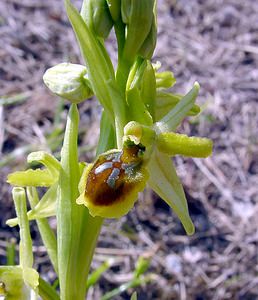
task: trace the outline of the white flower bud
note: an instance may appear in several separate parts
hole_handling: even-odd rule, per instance
[[[43,80],[46,85],[51,91],[57,95],[70,101],[73,103],[78,103],[92,96],[93,93],[90,87],[90,84],[87,78],[87,71],[86,67],[78,64],[65,63],[61,63],[47,70],[43,76]]]

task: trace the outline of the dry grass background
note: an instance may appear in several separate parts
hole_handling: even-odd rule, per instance
[[[185,92],[196,79],[201,83],[201,93],[198,102],[203,108],[201,115],[183,123],[179,131],[192,135],[208,136],[214,140],[214,155],[205,160],[176,157],[177,170],[184,184],[189,202],[190,212],[196,226],[196,234],[191,237],[185,236],[180,224],[171,211],[156,196],[149,193],[141,197],[133,211],[118,221],[107,222],[103,228],[93,266],[112,256],[116,264],[104,275],[99,284],[90,293],[91,299],[98,299],[102,293],[130,278],[137,258],[141,254],[153,256],[149,272],[155,273],[157,279],[147,286],[138,289],[140,299],[199,299],[221,300],[225,299],[258,300],[258,103],[258,2],[250,0],[243,1],[239,0],[158,0],[159,22],[159,37],[154,59],[162,62],[164,69],[168,68],[174,72],[178,82],[175,88],[178,92]],[[17,236],[17,229],[8,229],[5,225],[5,220],[14,214],[10,197],[10,188],[5,182],[6,174],[11,171],[26,167],[26,156],[28,152],[40,149],[58,153],[63,123],[68,105],[60,105],[58,100],[48,93],[42,82],[42,75],[47,68],[61,61],[82,62],[72,31],[65,15],[62,1],[2,0],[0,4],[0,120],[0,208],[1,214],[0,245],[0,262],[4,263],[7,240],[12,236]],[[93,99],[81,105],[80,155],[83,160],[92,159],[96,139],[100,109]],[[35,241],[36,263],[40,269],[50,280],[54,280],[53,274],[48,265],[45,251],[41,244],[34,226],[31,232]],[[123,293],[118,299],[128,299],[128,293]],[[115,46],[111,37],[109,44],[111,51]]]

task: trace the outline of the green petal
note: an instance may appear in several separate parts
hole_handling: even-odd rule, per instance
[[[209,156],[212,152],[212,148],[213,144],[211,140],[207,138],[192,137],[188,137],[187,135],[170,132],[165,132],[167,133],[162,133],[157,136],[156,143],[157,147],[159,151],[170,155],[174,155],[178,154],[190,157],[200,157],[204,158]]]
[[[156,151],[150,161],[148,165],[148,170],[150,175],[149,182],[150,187],[172,208],[177,215],[181,221],[188,235],[192,235],[194,232],[194,226],[189,215],[187,203],[183,189],[182,185],[177,175],[173,164],[169,156]]]

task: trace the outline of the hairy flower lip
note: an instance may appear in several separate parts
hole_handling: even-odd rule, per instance
[[[77,204],[84,204],[89,210],[92,216],[99,216],[107,218],[117,218],[126,214],[133,206],[137,198],[138,193],[144,189],[148,178],[148,173],[144,166],[143,160],[140,153],[141,151],[139,146],[132,146],[134,147],[123,148],[123,150],[111,150],[101,154],[93,164],[89,164],[85,169],[79,185],[80,196],[76,199]]]

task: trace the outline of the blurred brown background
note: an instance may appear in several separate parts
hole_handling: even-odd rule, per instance
[[[102,278],[99,284],[90,293],[90,298],[99,299],[100,295],[130,278],[135,262],[140,255],[147,254],[152,256],[152,263],[148,272],[156,274],[157,279],[148,285],[137,288],[139,299],[188,299],[198,300],[211,299],[215,300],[232,299],[251,300],[258,299],[258,101],[258,1],[242,0],[158,0],[158,13],[159,37],[153,62],[160,60],[164,69],[174,71],[178,83],[172,90],[185,93],[196,79],[201,84],[201,94],[197,102],[202,106],[202,112],[199,116],[185,121],[179,130],[187,134],[211,137],[215,143],[213,157],[206,159],[188,159],[176,156],[175,161],[187,195],[191,215],[196,226],[196,234],[190,238],[186,236],[178,220],[166,205],[155,195],[148,193],[139,200],[133,211],[121,219],[107,222],[103,228],[93,266],[112,256],[116,263]],[[18,237],[16,228],[10,229],[5,226],[6,219],[14,215],[10,188],[5,182],[7,174],[12,171],[26,168],[26,156],[30,151],[45,150],[58,155],[61,145],[63,127],[68,105],[50,94],[44,86],[41,77],[47,68],[63,61],[83,63],[61,0],[1,0],[0,5],[0,212],[1,219],[0,239],[0,263],[5,264],[6,245],[10,236]],[[94,148],[97,142],[99,114],[101,109],[94,99],[80,105],[81,124],[80,131],[80,158],[89,162],[94,156]],[[33,224],[32,233],[35,243],[36,265],[51,282],[55,279],[37,232]],[[108,48],[112,54],[116,46],[112,36],[108,43]],[[129,299],[130,292],[123,294],[115,299]],[[80,7],[80,0],[75,4]]]

